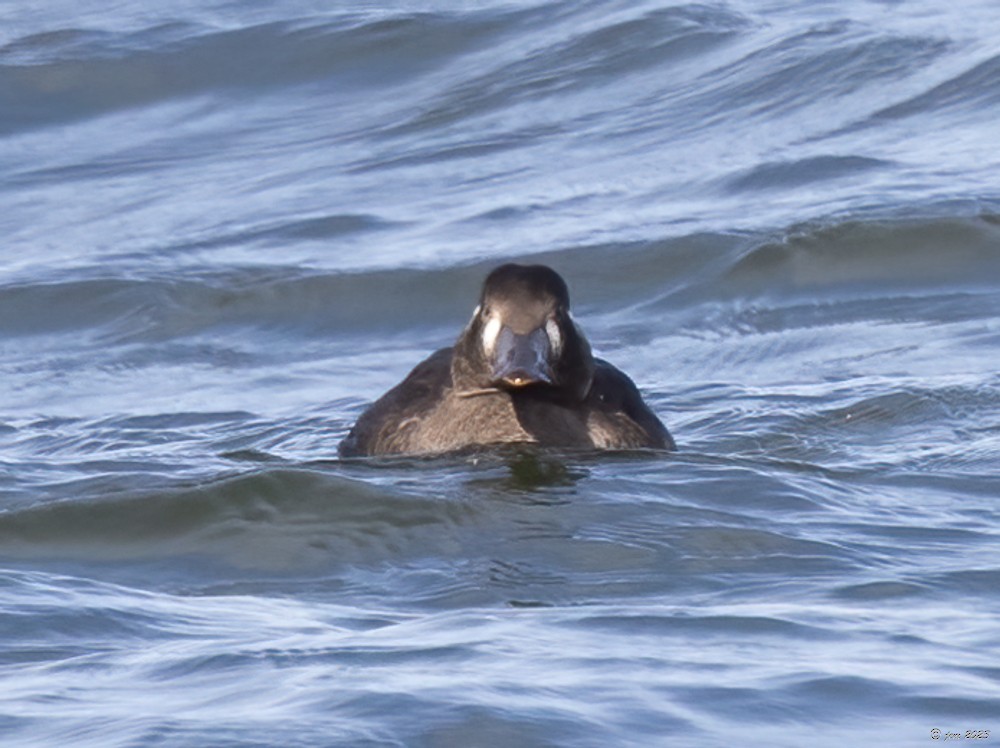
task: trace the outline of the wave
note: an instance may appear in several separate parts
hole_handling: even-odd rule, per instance
[[[710,282],[716,292],[733,297],[796,293],[805,294],[818,301],[836,295],[892,297],[903,292],[937,292],[996,288],[995,278],[1000,277],[1000,226],[992,213],[972,218],[957,218],[828,222],[793,227],[776,241],[766,241],[754,246]]]
[[[192,24],[167,24],[124,34],[70,28],[31,35],[11,42],[0,49],[0,135],[181,97],[191,97],[207,92],[262,91],[324,79],[341,87],[373,87],[403,82],[515,29],[528,13],[513,11],[506,13],[430,14],[399,15],[388,19],[349,15],[332,22],[276,22],[235,29],[208,28]]]
[[[975,64],[971,67],[919,93],[879,110],[849,130],[879,125],[888,120],[895,120],[925,115],[939,117],[950,111],[957,111],[966,115],[981,116],[983,111],[994,108],[1000,101],[1000,55],[996,55]]]
[[[228,28],[193,22],[163,23],[132,31],[73,28],[43,30],[14,39],[0,49],[0,135],[211,92],[238,96],[321,82],[326,89],[369,90],[421,81],[426,93],[418,110],[397,113],[397,120],[375,128],[381,138],[444,128],[496,111],[507,111],[526,102],[571,96],[574,92],[618,85],[624,77],[642,81],[637,93],[646,105],[636,108],[633,98],[601,114],[603,119],[626,117],[607,131],[626,132],[667,125],[675,136],[739,113],[750,116],[810,107],[817,98],[847,98],[862,88],[909,81],[954,48],[947,38],[875,29],[862,23],[842,21],[805,29],[781,26],[769,29],[766,20],[721,5],[685,4],[667,8],[610,9],[569,3],[553,3],[527,7],[455,12],[341,13]],[[875,118],[896,118],[965,100],[991,105],[995,99],[994,72],[998,58],[992,58],[957,76],[871,114]],[[450,65],[448,74],[438,81],[432,74]],[[380,161],[360,162],[358,168],[374,168]]]
[[[452,80],[424,106],[420,113],[382,134],[395,135],[445,127],[495,111],[508,109],[529,101],[564,96],[578,90],[606,87],[626,76],[676,64],[690,57],[704,55],[752,24],[745,17],[725,8],[692,4],[650,11],[637,10],[620,19],[606,19],[608,23],[569,25],[555,36],[558,41],[553,44],[551,34],[544,35],[545,42],[521,55],[495,55],[481,64],[482,68]]]
[[[847,298],[891,298],[902,293],[940,294],[995,289],[1000,273],[1000,222],[992,214],[978,217],[887,221],[850,221],[795,227],[776,239],[752,235],[702,234],[655,241],[579,246],[503,259],[551,264],[568,276],[579,311],[594,313],[654,303],[659,308],[782,295],[807,295],[814,304]],[[0,286],[0,332],[7,335],[33,335],[90,330],[107,342],[170,339],[215,329],[242,327],[317,335],[368,333],[418,326],[460,328],[475,302],[481,280],[498,261],[493,259],[440,268],[410,268],[334,273],[280,266],[204,273],[174,273],[144,278],[92,278]],[[282,236],[303,231],[338,231],[342,222],[331,218],[320,225],[293,223],[256,232]],[[607,274],[609,259],[614,257],[615,274]]]
[[[818,182],[851,177],[865,171],[891,168],[893,164],[884,160],[853,156],[815,156],[792,161],[771,162],[760,164],[728,180],[730,189],[737,192],[779,189]]]
[[[908,34],[888,29],[879,29],[857,22],[839,20],[810,27],[779,27],[782,31],[756,34],[747,52],[701,73],[683,94],[685,107],[698,113],[693,122],[701,126],[731,121],[735,113],[751,120],[762,119],[773,122],[795,111],[803,111],[838,100],[847,102],[843,114],[850,116],[867,97],[862,92],[866,89],[879,91],[879,99],[883,101],[887,83],[899,85],[925,73],[927,67],[947,53],[952,47],[946,38]]]
[[[438,500],[310,469],[272,468],[209,483],[150,492],[132,491],[122,496],[57,501],[0,513],[0,539],[4,557],[41,559],[70,558],[80,561],[115,561],[169,557],[217,559],[239,568],[280,570],[320,565],[375,562],[398,556],[416,557],[437,555],[459,524],[472,521],[476,510],[460,502]]]

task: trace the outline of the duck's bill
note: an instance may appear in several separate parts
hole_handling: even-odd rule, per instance
[[[553,384],[553,379],[550,361],[551,349],[548,336],[543,328],[539,328],[527,334],[517,334],[505,326],[499,333],[493,356],[493,380],[496,385],[514,388],[519,388],[537,384]]]

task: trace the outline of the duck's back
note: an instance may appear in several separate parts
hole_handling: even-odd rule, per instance
[[[608,362],[595,358],[594,379],[587,401],[592,413],[589,419],[589,433],[595,447],[614,449],[647,448],[674,450],[676,446],[667,429],[645,402],[633,381],[623,372]]]
[[[402,382],[388,391],[364,412],[339,447],[340,455],[346,457],[385,454],[399,454],[414,450],[408,448],[414,430],[427,415],[438,407],[445,394],[451,387],[451,366],[452,347],[439,350],[416,366]]]

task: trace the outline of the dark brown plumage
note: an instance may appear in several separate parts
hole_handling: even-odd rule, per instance
[[[593,357],[587,340],[569,315],[569,295],[564,280],[549,267],[506,264],[490,272],[484,283],[480,303],[454,347],[439,350],[415,367],[401,383],[387,392],[363,413],[340,446],[341,456],[423,454],[444,453],[470,447],[523,442],[552,447],[604,449],[675,449],[671,435],[646,404],[630,378],[608,362]]]

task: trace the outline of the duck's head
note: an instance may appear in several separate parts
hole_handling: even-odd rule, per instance
[[[563,279],[551,268],[541,265],[505,264],[492,271],[485,279],[479,303],[456,345],[452,366],[453,378],[458,389],[493,388],[514,391],[530,388],[546,388],[576,400],[583,400],[590,388],[593,375],[593,362],[589,343],[570,316],[568,289]]]

